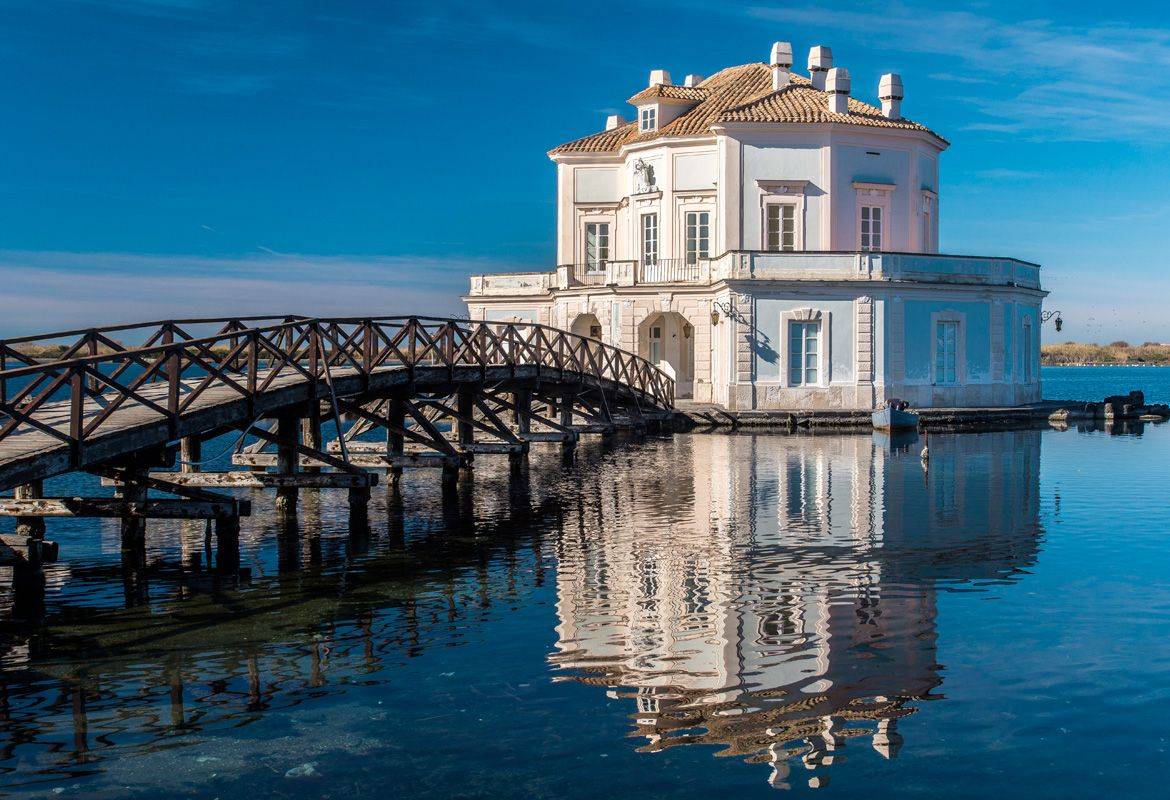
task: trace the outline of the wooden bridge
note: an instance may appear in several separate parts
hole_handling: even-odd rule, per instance
[[[238,567],[239,518],[250,513],[250,502],[222,492],[223,488],[274,488],[276,511],[294,516],[299,489],[347,489],[352,514],[362,515],[380,469],[394,482],[407,468],[432,468],[447,483],[481,456],[504,455],[517,467],[524,462],[530,442],[559,442],[569,453],[582,433],[610,434],[620,428],[645,429],[671,416],[674,382],[646,360],[600,342],[546,326],[413,317],[324,319],[300,317],[250,317],[167,321],[63,332],[0,341],[0,491],[14,491],[11,497],[0,496],[0,516],[16,517],[15,534],[0,536],[0,564],[12,565],[17,586],[37,583],[41,563],[56,558],[58,548],[45,537],[45,517],[120,517],[124,562],[145,564],[145,519],[202,518],[215,521],[217,570],[233,574]],[[44,497],[44,479],[76,471],[95,474],[114,487],[114,497]],[[231,462],[244,470],[204,472],[202,443],[227,433],[237,437]]]

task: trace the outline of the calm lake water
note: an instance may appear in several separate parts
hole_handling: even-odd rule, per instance
[[[285,527],[270,516],[272,497],[258,494],[242,537],[251,578],[237,587],[218,586],[203,570],[203,525],[151,523],[149,597],[127,600],[122,588],[116,523],[52,521],[63,559],[49,574],[48,621],[41,632],[8,627],[0,637],[0,794],[45,797],[540,797],[559,798],[774,797],[777,790],[845,797],[1161,797],[1170,763],[1170,497],[1166,490],[1170,425],[1112,433],[1071,430],[930,436],[930,472],[919,461],[920,442],[896,449],[879,436],[691,435],[584,444],[570,467],[551,446],[534,451],[529,471],[515,474],[487,457],[454,497],[414,473],[400,494],[375,488],[369,530],[349,531],[343,493],[303,492],[297,526]]]
[[[1145,391],[1147,402],[1170,402],[1170,367],[1133,367],[1119,366],[1097,367],[1046,367],[1040,368],[1044,397],[1050,399],[1100,401],[1106,396],[1138,389]]]

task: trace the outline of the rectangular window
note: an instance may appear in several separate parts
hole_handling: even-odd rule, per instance
[[[651,213],[642,216],[642,260],[644,265],[652,266],[657,264],[658,256],[658,214]]]
[[[605,267],[605,262],[609,260],[609,223],[586,223],[585,248],[585,260],[588,272],[603,271]]]
[[[926,253],[934,252],[933,242],[932,244],[933,232],[932,217],[931,212],[923,212],[922,219],[922,251]]]
[[[789,329],[789,384],[793,386],[810,385],[817,385],[819,381],[819,344],[820,322],[791,322]]]
[[[709,258],[709,212],[687,212],[685,216],[685,241],[686,263],[690,265],[697,264],[698,260]]]
[[[766,205],[765,238],[765,249],[769,251],[795,251],[795,205],[786,203],[777,203]]]
[[[957,355],[959,324],[957,321],[938,321],[936,329],[935,358],[935,382],[939,384],[957,384]]]
[[[656,129],[657,125],[657,112],[656,108],[651,107],[641,109],[640,114],[640,131],[652,131]]]
[[[860,210],[860,249],[864,251],[882,251],[883,231],[882,206],[862,206]]]
[[[649,353],[649,360],[654,364],[658,364],[662,359],[662,328],[659,326],[651,326],[650,330],[649,341],[650,352]]]

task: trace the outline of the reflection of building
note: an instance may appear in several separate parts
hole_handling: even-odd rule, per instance
[[[646,458],[656,468],[636,490],[631,482],[570,513],[558,556],[558,646],[551,660],[578,680],[605,686],[632,701],[635,731],[650,752],[692,742],[721,745],[722,753],[773,764],[772,782],[782,785],[794,758],[812,770],[834,763],[836,750],[852,737],[865,738],[879,754],[892,758],[899,748],[898,720],[941,681],[936,658],[936,582],[1008,576],[1034,559],[1038,515],[1039,433],[1012,433],[932,438],[929,477],[914,452],[892,452],[870,437],[696,436],[661,446],[679,451]],[[822,784],[826,776],[815,772],[811,784]]]
[[[679,396],[736,408],[870,408],[893,396],[924,406],[1012,405],[1040,399],[1039,333],[1042,292],[1038,265],[1007,258],[943,255],[939,253],[940,161],[948,143],[934,131],[901,115],[902,80],[890,73],[867,93],[852,85],[848,70],[834,66],[829,47],[811,48],[807,76],[794,70],[791,44],[777,41],[765,61],[728,67],[706,78],[690,74],[680,86],[660,69],[628,101],[637,111],[633,123],[611,115],[605,130],[563,144],[548,153],[557,166],[557,260],[555,270],[473,276],[466,302],[473,319],[537,321],[603,340],[648,358],[676,378]]]

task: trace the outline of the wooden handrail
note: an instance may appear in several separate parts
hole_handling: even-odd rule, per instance
[[[281,317],[243,317],[163,321],[0,340],[0,418],[0,441],[25,425],[79,444],[94,434],[127,401],[160,413],[172,427],[207,389],[223,386],[252,399],[268,390],[279,377],[296,373],[312,383],[326,379],[337,369],[369,378],[374,370],[387,367],[447,367],[531,366],[575,372],[587,378],[624,385],[641,401],[669,409],[674,403],[674,381],[638,355],[586,337],[536,323],[479,321],[429,317],[314,318],[288,315]],[[39,409],[68,400],[68,435],[33,418]],[[62,357],[43,361],[22,354],[20,349],[75,335],[77,341],[62,344]],[[110,334],[136,330],[145,344],[128,347],[114,340]],[[194,324],[219,326],[215,334],[199,337],[186,330]],[[166,394],[153,400],[143,395],[144,387],[165,383]]]

